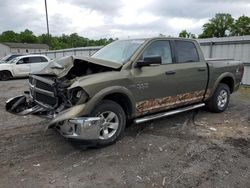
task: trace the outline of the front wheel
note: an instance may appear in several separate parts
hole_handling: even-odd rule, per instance
[[[99,134],[99,138],[97,141],[97,146],[104,146],[112,144],[116,142],[121,136],[124,130],[126,123],[126,116],[124,111],[120,105],[113,101],[109,100],[102,100],[95,108],[91,113],[90,116],[93,117],[101,117],[102,121],[101,129],[100,130]]]
[[[0,72],[0,80],[4,81],[9,80],[12,76],[10,72],[8,71],[4,71]]]
[[[227,84],[220,83],[216,89],[213,95],[209,100],[207,104],[207,108],[208,107],[210,111],[218,113],[221,112],[225,111],[228,106],[230,98],[230,90]]]

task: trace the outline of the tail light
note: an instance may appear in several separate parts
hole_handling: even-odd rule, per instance
[[[239,68],[239,71],[242,79],[244,72],[244,65],[242,63]]]

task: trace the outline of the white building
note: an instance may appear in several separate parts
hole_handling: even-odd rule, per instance
[[[40,44],[22,43],[15,43],[3,42],[1,43],[0,44],[0,58],[5,56],[9,54],[16,54],[21,53],[19,54],[32,53],[48,51],[49,50],[49,46],[46,44]]]

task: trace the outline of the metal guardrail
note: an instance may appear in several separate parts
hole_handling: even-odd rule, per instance
[[[51,59],[54,59],[66,56],[74,55],[79,56],[90,56],[94,54],[97,51],[103,47],[101,46],[96,46],[92,47],[84,47],[72,48],[59,50],[55,50],[40,52],[34,53],[37,54],[42,54],[47,56]]]

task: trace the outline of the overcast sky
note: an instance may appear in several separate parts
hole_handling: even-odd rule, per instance
[[[186,29],[191,32],[197,34],[201,33],[202,25],[206,22],[218,12],[229,13],[236,18],[242,15],[250,16],[250,0],[104,0],[47,0],[49,17],[49,23],[51,34],[54,35],[68,34],[76,32],[80,35],[91,38],[101,38],[108,37],[119,38],[157,36],[161,33],[166,35],[177,36],[181,30]],[[27,28],[31,30],[36,34],[46,33],[46,24],[45,17],[44,0],[0,0],[0,32],[11,30],[18,32],[22,31]]]

